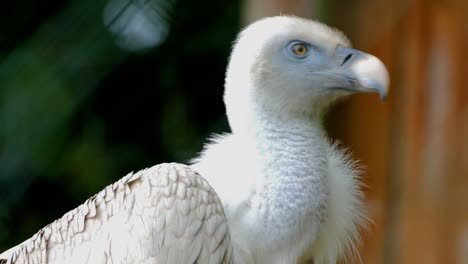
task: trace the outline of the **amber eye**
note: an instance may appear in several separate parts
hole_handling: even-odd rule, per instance
[[[291,47],[293,52],[296,56],[301,56],[299,57],[305,56],[308,52],[308,47],[305,45],[300,43],[296,43]]]

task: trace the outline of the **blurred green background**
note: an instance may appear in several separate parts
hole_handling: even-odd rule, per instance
[[[40,228],[81,203],[99,190],[130,172],[167,161],[186,162],[198,152],[209,134],[228,130],[222,99],[224,73],[231,45],[239,29],[240,1],[205,0],[202,8],[197,1],[153,0],[142,1],[120,0],[43,0],[20,0],[2,3],[2,22],[0,26],[0,252],[28,238]]]

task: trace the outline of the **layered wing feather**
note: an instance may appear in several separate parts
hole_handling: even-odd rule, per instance
[[[126,176],[89,199],[77,208],[67,213],[61,218],[42,229],[31,238],[0,255],[0,264],[21,263],[155,263],[159,264],[186,263],[233,263],[233,255],[228,226],[220,200],[209,184],[196,172],[189,167],[181,164],[172,163],[159,165]]]

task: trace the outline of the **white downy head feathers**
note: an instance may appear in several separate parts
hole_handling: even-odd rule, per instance
[[[318,22],[297,17],[283,16],[262,19],[249,26],[240,33],[233,49],[226,76],[225,91],[225,103],[230,124],[233,131],[245,131],[254,114],[247,112],[254,111],[259,107],[263,107],[279,113],[292,114],[305,114],[321,116],[332,101],[339,97],[356,92],[379,92],[384,98],[388,88],[388,74],[382,62],[373,56],[350,48],[350,42],[342,33]],[[294,54],[296,48],[303,49],[304,54],[300,55]]]

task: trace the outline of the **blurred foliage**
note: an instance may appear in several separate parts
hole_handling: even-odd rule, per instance
[[[240,1],[226,1],[208,0],[201,4],[195,1],[133,0],[79,0],[69,1],[47,0],[41,1],[19,0],[4,3],[2,22],[0,29],[0,252],[28,238],[40,228],[81,203],[90,196],[127,173],[162,162],[172,161],[185,162],[196,155],[208,134],[228,130],[222,99],[224,72],[231,44],[239,28]]]

